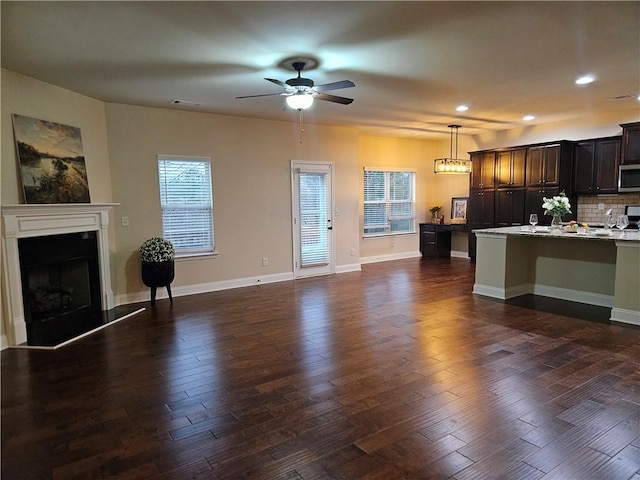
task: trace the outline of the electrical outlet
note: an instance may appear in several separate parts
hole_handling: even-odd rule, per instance
[[[122,216],[121,219],[121,225],[124,227],[129,227],[129,217],[127,216]]]
[[[352,248],[350,250],[350,256],[355,256],[355,250],[356,249]]]
[[[262,266],[264,267],[268,266],[268,259],[267,257],[263,257],[262,260]]]
[[[604,203],[598,203],[598,210],[600,211],[604,210]]]

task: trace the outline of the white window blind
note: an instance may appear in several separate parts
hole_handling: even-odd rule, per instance
[[[158,156],[158,165],[163,227],[163,236],[174,244],[177,256],[202,253],[214,252],[213,198],[212,193],[211,159],[207,157],[180,157]]]
[[[365,169],[364,174],[364,236],[370,236],[409,233],[415,233],[415,171],[405,171]]]
[[[300,223],[300,257],[301,267],[308,267],[329,264],[329,238],[328,222],[330,218],[329,203],[327,197],[327,173],[321,173],[299,172],[298,176],[299,182],[299,197],[300,209],[299,213]]]

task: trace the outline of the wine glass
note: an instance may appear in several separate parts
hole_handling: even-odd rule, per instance
[[[537,214],[533,213],[531,213],[529,218],[529,222],[532,226],[532,232],[535,232],[536,230],[536,226],[538,223],[538,218]]]
[[[621,236],[624,236],[624,232],[623,230],[629,225],[629,221],[628,216],[623,214],[623,215],[618,216],[616,223],[616,227],[621,231]]]
[[[608,215],[606,219],[606,228],[608,229],[612,229],[617,223],[617,221],[613,214],[609,215]]]

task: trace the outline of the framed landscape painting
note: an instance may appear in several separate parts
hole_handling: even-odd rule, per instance
[[[26,204],[90,203],[88,183],[80,129],[76,127],[14,114],[12,119],[21,179]]]

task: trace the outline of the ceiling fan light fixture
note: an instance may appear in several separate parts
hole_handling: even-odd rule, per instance
[[[312,95],[307,94],[303,92],[297,92],[294,94],[286,97],[286,102],[289,107],[298,110],[302,110],[310,108],[312,106],[314,99]]]

